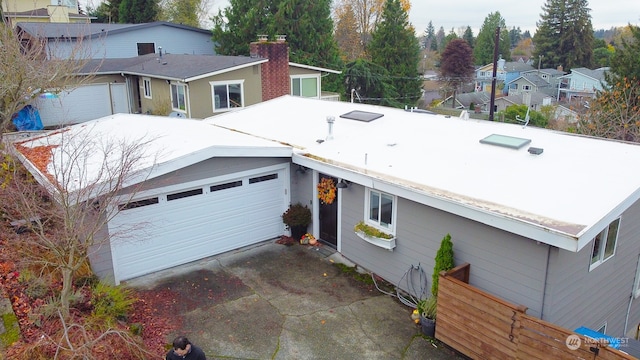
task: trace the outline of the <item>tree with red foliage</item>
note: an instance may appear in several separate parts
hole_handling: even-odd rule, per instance
[[[453,96],[452,107],[455,107],[455,98],[456,92],[461,85],[471,81],[474,73],[473,58],[473,50],[464,39],[452,39],[447,45],[441,55],[440,72],[440,78],[446,83],[448,88],[453,90]]]

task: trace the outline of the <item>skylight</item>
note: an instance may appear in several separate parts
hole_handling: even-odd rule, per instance
[[[370,122],[383,116],[385,116],[382,114],[356,110],[344,114],[339,116],[342,118],[350,119],[365,122]]]
[[[496,134],[492,134],[480,140],[480,143],[494,145],[514,149],[519,149],[524,146],[530,143],[532,141],[529,139],[521,138],[503,135]]]

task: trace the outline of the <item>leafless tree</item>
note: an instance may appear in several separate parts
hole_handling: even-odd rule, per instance
[[[88,62],[87,50],[80,41],[65,59],[49,58],[50,50],[55,47],[55,42],[33,38],[29,38],[26,34],[18,34],[14,28],[0,21],[0,84],[0,143],[4,132],[11,128],[13,115],[27,105],[33,104],[39,96],[49,92],[72,88],[92,79],[87,75],[81,77],[75,76]]]

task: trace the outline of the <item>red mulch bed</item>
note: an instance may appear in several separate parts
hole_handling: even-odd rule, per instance
[[[44,299],[32,299],[25,294],[23,285],[18,281],[19,273],[13,254],[1,232],[8,230],[0,222],[0,278],[0,295],[6,294],[10,301],[19,323],[22,339],[7,349],[7,359],[24,358],[23,352],[30,347],[44,335],[52,335],[61,327],[57,319],[35,321],[31,314],[38,313],[38,308],[44,304]],[[171,309],[176,300],[175,295],[161,291],[134,292],[137,298],[127,322],[120,323],[121,330],[127,330],[133,325],[142,325],[141,339],[148,352],[154,354],[153,358],[160,358],[164,357],[168,334],[179,325]],[[112,359],[120,347],[111,347],[108,340],[101,349],[94,350],[95,360]],[[87,313],[87,309],[73,308],[72,320],[78,323],[82,323],[82,316]],[[118,358],[128,358],[126,353],[119,353]],[[82,291],[90,291],[89,287]]]

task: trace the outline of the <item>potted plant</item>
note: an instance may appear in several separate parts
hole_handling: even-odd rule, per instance
[[[366,241],[377,246],[379,246],[389,250],[392,250],[395,246],[395,236],[384,232],[370,225],[365,224],[362,220],[355,225],[354,230],[357,236]]]
[[[428,299],[420,300],[417,305],[417,308],[420,314],[420,320],[423,333],[428,336],[435,337],[436,315],[439,273],[442,271],[448,271],[454,267],[454,258],[453,245],[450,234],[447,234],[442,240],[439,248],[436,254],[434,269],[432,276],[432,282],[431,295]]]
[[[417,308],[420,318],[421,330],[423,334],[431,337],[435,337],[435,324],[436,318],[437,300],[435,296],[431,296],[427,298],[420,300],[417,304]]]
[[[290,206],[282,215],[283,223],[287,225],[291,231],[291,234],[294,239],[298,240],[307,232],[307,228],[311,221],[311,211],[307,206],[300,203],[297,203]]]

